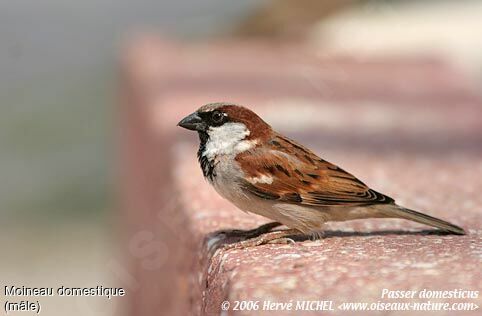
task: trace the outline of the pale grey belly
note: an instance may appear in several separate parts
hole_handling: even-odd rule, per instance
[[[240,179],[229,176],[225,176],[218,172],[212,184],[216,191],[223,197],[228,200],[241,210],[263,216],[272,220],[280,222],[290,228],[295,228],[305,233],[310,233],[320,230],[323,223],[327,220],[326,213],[314,208],[262,199],[250,194],[243,190],[240,184]]]
[[[319,232],[322,228],[324,222],[331,221],[341,221],[354,219],[371,217],[369,213],[369,209],[356,207],[352,208],[346,207],[315,207],[304,205],[262,199],[255,196],[244,190],[241,186],[242,179],[243,179],[241,171],[220,161],[216,166],[216,176],[211,183],[217,192],[223,197],[245,212],[249,212],[260,215],[281,223],[290,228],[294,228],[306,233]]]
[[[216,164],[216,176],[211,183],[217,192],[224,198],[228,200],[240,209],[244,211],[253,213],[270,218],[274,220],[279,220],[279,217],[273,209],[273,202],[268,200],[264,200],[250,194],[244,190],[241,185],[243,181],[243,173],[239,170],[231,166],[233,165],[226,165],[221,161]]]

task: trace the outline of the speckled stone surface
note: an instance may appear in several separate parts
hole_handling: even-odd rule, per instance
[[[367,314],[339,309],[340,304],[354,302],[427,302],[427,298],[403,299],[381,299],[382,290],[482,290],[482,103],[465,77],[445,64],[424,60],[361,61],[314,56],[302,48],[277,47],[278,51],[257,44],[215,43],[195,46],[169,45],[149,39],[137,44],[126,60],[131,91],[129,103],[142,118],[136,129],[142,129],[129,142],[137,149],[131,163],[139,169],[130,176],[135,179],[141,177],[151,193],[134,193],[138,205],[148,205],[126,211],[130,227],[149,227],[162,237],[171,255],[161,269],[147,272],[138,267],[140,263],[133,259],[133,272],[141,281],[130,309],[132,315],[173,314],[173,310],[196,315],[312,315],[321,311],[232,311],[236,300],[285,302],[301,300],[332,300],[334,311],[325,311],[326,315]],[[300,241],[293,245],[265,245],[242,250],[208,252],[208,246],[223,237],[215,232],[219,230],[253,228],[267,220],[258,216],[244,213],[219,197],[203,178],[196,159],[197,135],[175,127],[176,122],[201,105],[213,101],[233,101],[246,104],[259,113],[275,128],[311,148],[322,157],[341,166],[375,189],[395,198],[399,204],[448,220],[467,229],[467,236],[442,235],[425,226],[401,220],[367,220],[328,224],[324,239]],[[428,312],[432,315],[478,315],[480,310]],[[481,294],[477,299],[441,299],[449,303],[470,302],[482,305]],[[229,311],[221,311],[221,303],[227,300],[232,304]],[[377,311],[377,315],[399,315],[397,311]],[[409,311],[402,315],[415,315],[427,312]],[[156,282],[164,282],[160,288],[151,285]],[[126,116],[128,126],[133,117]],[[145,291],[149,291],[149,299],[144,298]]]
[[[334,300],[337,304],[345,302],[379,302],[382,289],[403,290],[481,289],[482,277],[480,269],[482,258],[482,236],[479,225],[482,200],[476,192],[471,193],[460,187],[453,188],[450,195],[437,196],[436,192],[447,192],[448,178],[440,177],[430,178],[423,163],[413,166],[407,172],[405,159],[398,159],[379,163],[379,168],[385,171],[396,182],[385,186],[383,180],[376,187],[397,197],[402,197],[406,205],[433,210],[429,213],[451,220],[467,229],[469,234],[463,237],[438,235],[426,227],[401,220],[368,220],[328,225],[329,230],[323,240],[299,242],[295,245],[266,245],[243,250],[217,252],[211,261],[206,264],[208,268],[204,306],[209,313],[217,313],[222,300],[273,300],[281,302],[300,299],[311,300]],[[191,212],[194,226],[200,238],[217,229],[254,227],[263,221],[260,217],[244,214],[219,198],[206,184],[200,185],[201,179],[195,176],[197,165],[188,158],[184,158],[179,171],[181,175],[183,196],[191,206],[187,211]],[[429,160],[424,162],[443,169],[449,174],[453,174],[464,183],[475,183],[480,175],[482,166],[478,162],[478,172]],[[366,160],[346,162],[355,171],[376,158],[375,154]],[[371,176],[365,176],[367,183],[378,183]],[[411,186],[409,191],[403,188],[407,183]],[[182,157],[189,157],[188,149]],[[254,314],[246,311],[238,314]],[[461,197],[465,202],[459,203]]]

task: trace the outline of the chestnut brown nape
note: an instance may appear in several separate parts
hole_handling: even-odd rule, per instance
[[[271,134],[272,130],[270,125],[268,124],[255,113],[249,109],[243,106],[231,104],[227,105],[222,105],[216,109],[227,114],[231,122],[237,122],[245,124],[251,134],[246,139],[266,139]]]

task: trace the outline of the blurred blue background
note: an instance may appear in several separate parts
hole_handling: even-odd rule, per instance
[[[0,172],[3,180],[0,184],[0,226],[18,218],[42,220],[98,216],[107,208],[109,171],[112,164],[113,142],[110,137],[115,91],[115,69],[120,45],[129,34],[144,31],[156,32],[186,38],[199,38],[221,34],[255,6],[260,5],[259,1],[238,1],[204,0],[200,6],[198,1],[141,1],[97,0],[75,1],[47,0],[43,1],[28,0],[6,1],[0,2],[0,98],[2,109],[0,116]]]

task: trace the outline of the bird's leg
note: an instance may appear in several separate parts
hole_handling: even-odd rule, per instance
[[[222,233],[224,234],[228,237],[232,237],[241,238],[247,239],[257,237],[261,235],[269,232],[274,228],[282,225],[281,223],[277,222],[271,222],[264,224],[254,229],[248,230],[226,230],[218,233]]]
[[[218,248],[222,244],[227,241],[231,243],[234,243],[259,237],[260,236],[271,231],[274,228],[283,225],[278,222],[271,222],[260,226],[254,229],[248,230],[224,230],[211,233],[207,238],[206,241],[207,246],[210,252]]]
[[[231,249],[242,249],[246,248],[265,244],[270,243],[295,243],[290,237],[303,234],[299,230],[293,229],[287,229],[285,230],[275,231],[266,233],[257,237],[245,240],[235,243],[224,245],[222,248],[226,250]]]

